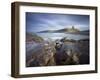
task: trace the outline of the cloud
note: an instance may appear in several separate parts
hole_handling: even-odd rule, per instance
[[[26,16],[26,29],[27,31],[36,32],[44,30],[55,30],[69,27],[74,26],[81,30],[84,29],[82,30],[87,29],[89,29],[89,16],[87,15],[74,15],[66,14],[68,15],[63,14],[65,15],[57,14],[43,13],[33,13],[35,14],[31,13],[27,13]]]

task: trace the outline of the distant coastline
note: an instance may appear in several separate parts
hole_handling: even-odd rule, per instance
[[[36,32],[39,33],[65,33],[68,34],[66,33],[71,34],[78,34],[85,35],[89,35],[89,30],[85,30],[81,31],[73,26],[71,28],[67,28],[55,30],[47,30]]]

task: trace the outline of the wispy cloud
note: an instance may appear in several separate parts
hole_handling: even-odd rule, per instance
[[[44,30],[55,30],[69,27],[73,26],[73,25],[77,28],[81,30],[84,30],[89,29],[89,16],[87,15],[75,15],[65,14],[67,15],[63,14],[57,14],[43,13],[26,13],[26,30],[29,32],[36,32]]]

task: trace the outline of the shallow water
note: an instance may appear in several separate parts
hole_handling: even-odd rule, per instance
[[[45,39],[49,39],[48,38],[55,40],[56,39],[61,39],[65,37],[67,37],[67,39],[72,39],[77,40],[84,39],[88,39],[89,37],[89,35],[74,34],[64,33],[37,33],[37,35]]]

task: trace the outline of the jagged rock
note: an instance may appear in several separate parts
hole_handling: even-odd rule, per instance
[[[49,43],[45,43],[42,48],[40,52],[42,53],[40,53],[36,52],[38,53],[33,53],[32,57],[27,63],[27,67],[30,66],[45,66],[50,65],[48,66],[55,65],[54,54],[55,56],[55,51],[56,51],[53,45]]]

